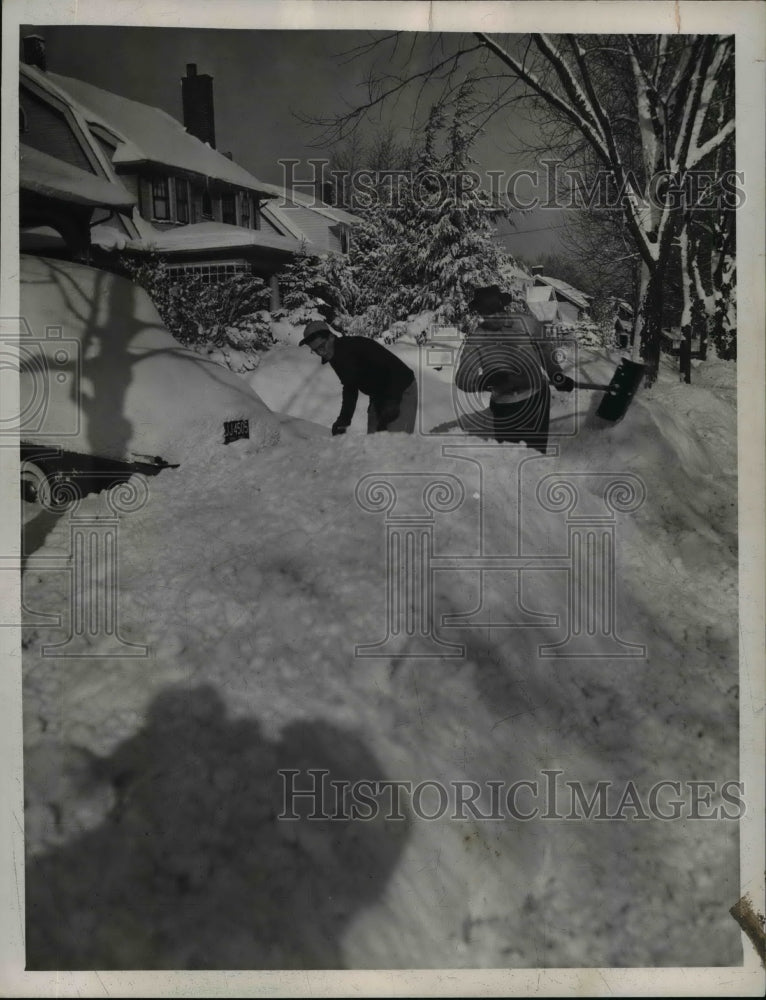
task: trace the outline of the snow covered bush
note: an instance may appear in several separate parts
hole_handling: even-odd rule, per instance
[[[576,340],[580,347],[603,349],[610,349],[613,345],[613,329],[611,325],[591,322],[579,322],[569,326],[562,327],[562,336]]]
[[[361,336],[384,340],[389,344],[394,341],[385,335],[395,323],[394,314],[384,305],[371,305],[362,314],[347,319],[344,325],[344,332],[349,335]]]
[[[169,273],[167,262],[157,254],[138,260],[132,257],[123,259],[122,264],[133,281],[143,287],[151,297],[167,329],[182,343],[203,353],[214,353],[236,371],[257,367],[258,353],[273,344],[267,308],[270,292],[263,280],[253,275],[238,275],[217,282],[207,283],[198,274],[176,275]],[[248,356],[252,358],[252,365],[247,360]]]
[[[327,304],[321,296],[319,287],[321,264],[319,257],[309,253],[304,242],[294,260],[279,273],[279,282],[281,305],[275,312],[275,317],[287,319],[296,326],[320,317],[326,318]]]
[[[274,314],[276,319],[285,319],[297,327],[313,319],[323,318],[344,331],[350,319],[359,309],[360,303],[351,259],[344,254],[331,253],[321,256],[310,253],[304,242],[292,263],[286,266],[279,274],[279,283],[282,305]]]

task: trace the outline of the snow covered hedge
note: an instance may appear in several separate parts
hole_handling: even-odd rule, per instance
[[[121,263],[133,281],[143,287],[151,297],[165,325],[177,340],[199,352],[211,355],[235,371],[255,369],[258,363],[258,353],[269,348],[273,342],[268,307],[270,292],[263,280],[251,275],[237,275],[224,280],[207,284],[201,277],[170,275],[165,259],[158,255],[151,255],[139,261],[131,257],[124,257]]]

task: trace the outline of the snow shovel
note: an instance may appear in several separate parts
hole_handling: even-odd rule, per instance
[[[623,358],[608,385],[574,380],[575,388],[590,390],[603,390],[605,394],[597,410],[596,415],[611,422],[615,422],[623,417],[627,410],[633,397],[639,386],[645,371],[645,365]]]
[[[624,416],[644,376],[646,365],[623,358],[615,372],[604,396],[597,410],[596,415],[611,422],[616,422]]]

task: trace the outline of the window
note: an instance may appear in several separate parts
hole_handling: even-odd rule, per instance
[[[190,264],[167,267],[167,274],[170,278],[189,277],[199,277],[206,285],[229,279],[236,276],[250,274],[250,268],[248,264],[241,262],[226,262],[206,264]]]
[[[19,133],[22,134],[28,132],[27,117],[24,108],[20,106],[19,109]]]
[[[244,191],[241,196],[241,208],[240,225],[245,228],[250,228],[250,195]]]
[[[222,222],[226,224],[236,225],[236,206],[234,194],[224,194],[221,198],[221,204]]]
[[[212,204],[209,192],[205,190],[202,195],[202,214],[203,218],[212,219]]]
[[[160,178],[156,178],[152,180],[152,208],[153,218],[160,220],[170,220],[170,214],[169,187],[167,178],[164,177]]]
[[[186,224],[190,221],[189,210],[189,188],[187,180],[176,179],[175,188],[176,186],[176,218],[178,222]]]

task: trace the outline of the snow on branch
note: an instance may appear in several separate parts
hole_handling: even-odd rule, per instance
[[[609,155],[602,137],[594,126],[592,117],[586,117],[570,102],[540,81],[536,74],[529,70],[493,39],[483,32],[476,32],[475,36],[502,61],[539,96],[546,102],[558,110],[583,134],[602,161],[609,165]],[[539,36],[534,36],[536,43]]]
[[[689,169],[695,166],[708,155],[714,151],[724,143],[729,136],[733,134],[735,127],[735,123],[734,119],[730,119],[719,132],[700,146],[696,147],[690,154],[688,160]]]
[[[719,42],[707,72],[700,98],[699,106],[695,117],[690,140],[690,149],[688,167],[693,167],[702,159],[721,145],[734,130],[734,120],[730,120],[715,136],[700,145],[699,140],[720,76],[730,57],[731,51],[730,39],[726,39]]]

